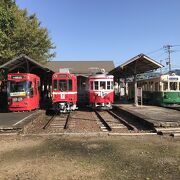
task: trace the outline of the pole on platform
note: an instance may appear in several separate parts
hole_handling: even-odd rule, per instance
[[[134,105],[137,106],[138,106],[138,102],[137,91],[137,78],[135,74],[134,76]]]

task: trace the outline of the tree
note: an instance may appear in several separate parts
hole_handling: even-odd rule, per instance
[[[2,64],[17,56],[21,54],[25,54],[35,60],[41,63],[45,63],[56,55],[51,50],[55,48],[54,47],[49,36],[48,31],[47,29],[42,27],[35,14],[31,15],[27,15],[27,11],[26,9],[22,10],[18,8],[14,0],[0,0],[0,64]]]

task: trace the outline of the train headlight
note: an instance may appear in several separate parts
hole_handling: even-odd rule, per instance
[[[24,98],[20,97],[16,100],[19,102],[23,100],[23,99]]]
[[[13,103],[14,102],[17,102],[18,100],[18,98],[12,98]]]

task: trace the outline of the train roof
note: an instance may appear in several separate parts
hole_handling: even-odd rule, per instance
[[[70,73],[72,73],[76,75],[89,75],[90,73],[90,69],[93,68],[98,68],[102,69],[103,68],[108,72],[113,69],[115,68],[113,61],[109,60],[107,61],[51,61],[47,63],[47,67],[51,69],[52,71],[57,72],[59,71],[59,68],[68,68],[70,69]]]

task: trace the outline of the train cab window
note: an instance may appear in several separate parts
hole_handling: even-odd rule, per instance
[[[98,81],[94,81],[94,86],[95,90],[98,90]]]
[[[106,82],[104,81],[100,81],[100,90],[106,89]]]
[[[163,89],[164,91],[168,90],[168,82],[164,82],[163,85]]]
[[[177,82],[170,82],[170,90],[177,90]]]
[[[58,80],[58,89],[62,91],[66,91],[67,89],[67,81],[65,80]]]
[[[62,91],[72,90],[72,80],[58,80],[57,86],[58,85],[57,89],[61,90]]]

